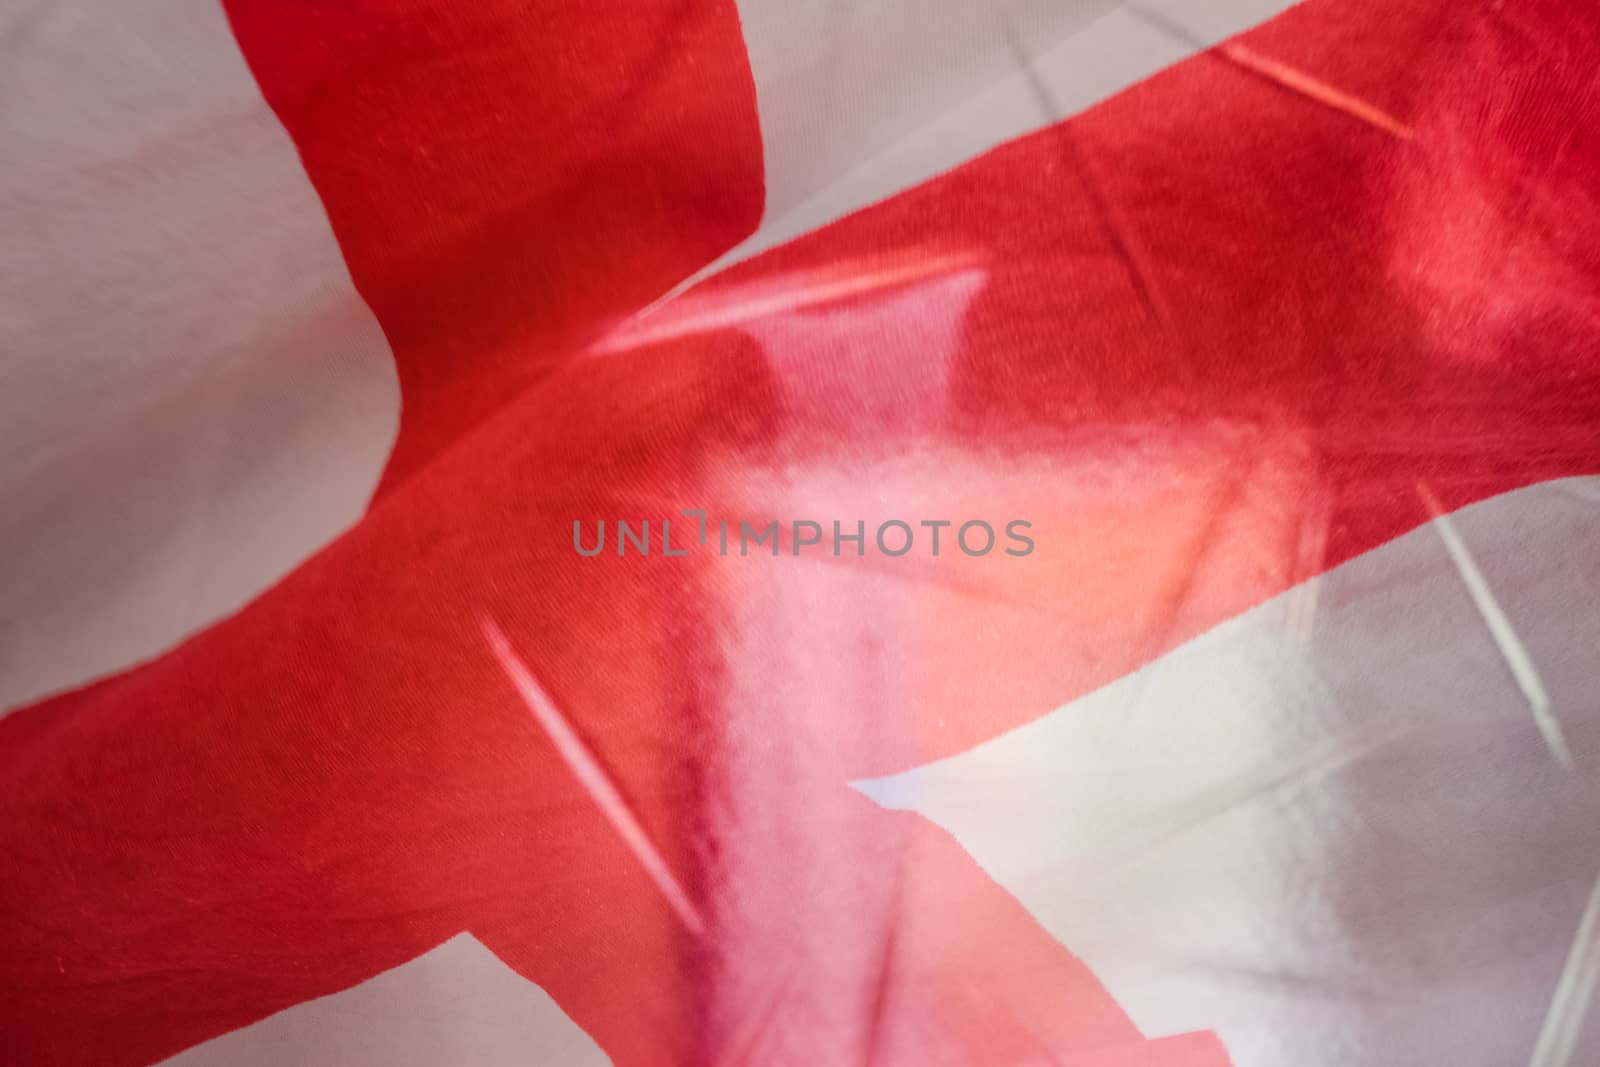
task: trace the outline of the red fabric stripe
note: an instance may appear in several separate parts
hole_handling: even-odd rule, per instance
[[[266,99],[291,135],[325,207],[356,284],[386,332],[396,360],[403,398],[400,435],[379,492],[386,492],[522,389],[543,376],[601,323],[644,304],[754,231],[763,205],[762,157],[753,86],[733,0],[658,0],[607,7],[528,0],[319,3],[308,0],[223,0],[242,49]]]
[[[1578,42],[1600,42],[1600,28],[1586,4],[1551,0],[1513,12],[1496,4],[1394,6],[1350,0],[1305,4],[1244,37],[1251,48],[1402,118],[1417,131],[1409,142],[1210,53],[1181,64],[1075,119],[1004,146],[954,172],[721,275],[709,288],[905,251],[981,259],[991,274],[966,321],[942,438],[1018,458],[1046,453],[1069,464],[1105,460],[1119,472],[1096,497],[1074,492],[1039,537],[1053,546],[1023,569],[952,559],[940,569],[950,583],[965,566],[994,596],[951,598],[933,624],[930,674],[921,734],[898,749],[864,754],[851,774],[880,774],[957,752],[1120,676],[1244,609],[1429,520],[1416,488],[1425,479],[1449,509],[1541,480],[1600,471],[1600,208],[1600,85]],[[860,438],[875,423],[845,389],[829,406],[810,410],[802,432],[837,453],[895,446]],[[860,363],[889,391],[926,373],[926,351],[879,342]],[[774,360],[829,365],[830,351],[801,341]],[[970,495],[1000,512],[1048,504],[1004,499],[987,484]],[[961,667],[979,649],[1004,658],[1005,671],[968,673]],[[1090,479],[1065,469],[1062,487]]]

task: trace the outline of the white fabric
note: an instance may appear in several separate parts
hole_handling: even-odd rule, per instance
[[[827,0],[739,0],[738,7],[756,86],[765,158],[767,205],[760,231],[703,274],[763,251],[935,176],[1015,137],[1070,116],[1228,36],[1234,35],[1291,7],[1293,0],[1156,0],[1134,5],[1117,0],[895,0],[866,4],[842,4]],[[1027,64],[1046,91],[1043,100],[1023,64]]]
[[[294,1006],[257,1023],[212,1040],[162,1062],[169,1067],[544,1067],[601,1067],[612,1062],[540,987],[522,978],[468,934],[462,934],[423,955],[345,991]]]
[[[154,657],[197,629],[239,608],[358,518],[369,500],[397,432],[399,397],[392,357],[372,315],[356,294],[324,213],[285,131],[262,99],[216,0],[62,1],[9,7],[0,18],[8,58],[0,79],[0,213],[12,224],[0,246],[0,596],[0,711]]]
[[[1575,479],[1532,488],[1467,507],[1450,519],[1536,672],[1575,766],[1560,761],[1437,525],[1422,527],[1219,626],[1143,669],[962,755],[858,787],[885,807],[918,811],[945,827],[1069,949],[1083,958],[1147,1035],[1217,1028],[1238,1067],[1428,1064],[1486,1067],[1528,1062],[1564,970],[1581,972],[1600,946],[1573,944],[1600,867],[1600,511],[1600,479]],[[1572,1063],[1600,1062],[1600,1028],[1591,1023]],[[1317,607],[1309,637],[1298,621],[1314,588]],[[1589,1008],[1581,993],[1557,1012]]]

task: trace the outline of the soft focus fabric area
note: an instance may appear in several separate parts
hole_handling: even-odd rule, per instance
[[[721,0],[592,4],[140,0],[112,10],[71,3],[2,15],[0,340],[0,1050],[19,1065],[500,1064],[1205,1067],[1576,1067],[1600,1061],[1600,821],[1600,14],[1588,0],[1231,0],[874,4]]]

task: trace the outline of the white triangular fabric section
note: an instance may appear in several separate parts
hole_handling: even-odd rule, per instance
[[[697,278],[774,246],[926,180],[1015,137],[1075,114],[1180,60],[1288,9],[1293,0],[1150,0],[1137,4],[1111,0],[1012,0],[978,3],[967,0],[897,0],[868,4],[841,4],[828,0],[737,0],[756,87],[764,151],[767,192],[766,214],[758,232]]]
[[[469,934],[461,934],[419,957],[349,989],[296,1006],[163,1061],[166,1067],[487,1067],[586,1067],[610,1064],[610,1060],[541,988],[518,975]]]
[[[1595,976],[1597,924],[1583,921],[1600,866],[1600,479],[1570,479],[1506,494],[1420,528],[1213,629],[1143,669],[965,754],[857,787],[887,808],[919,811],[948,830],[1069,949],[1083,958],[1148,1035],[1217,1029],[1239,1067],[1428,1064],[1485,1067],[1527,1062],[1542,1032],[1564,1026],[1585,1033],[1574,1063],[1600,1062],[1600,1025],[1580,1026]]]
[[[237,610],[361,517],[372,495],[397,432],[400,397],[393,357],[373,315],[356,292],[327,218],[288,135],[262,97],[217,0],[62,0],[7,7],[0,31],[11,47],[0,81],[0,211],[13,222],[0,245],[0,592],[0,712],[157,656],[198,629]]]

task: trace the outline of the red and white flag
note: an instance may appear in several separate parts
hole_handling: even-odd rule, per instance
[[[630,4],[65,0],[0,12],[0,854],[0,1061],[25,1065],[1091,1065],[1095,1067],[1573,1067],[1600,1054],[1600,354],[1600,13],[1589,0],[1006,0],[639,0]]]

